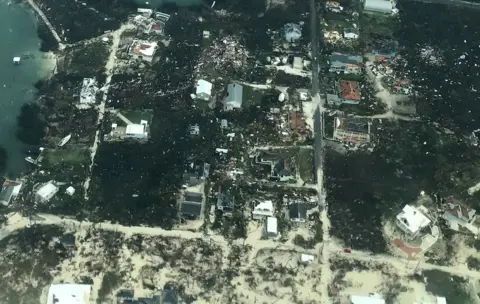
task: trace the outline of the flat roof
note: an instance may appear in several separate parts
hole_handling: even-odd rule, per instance
[[[352,304],[385,304],[385,300],[383,299],[372,297],[366,296],[362,296],[352,295],[350,299]]]
[[[275,233],[276,235],[277,231],[277,218],[275,217],[268,217],[267,220],[267,232]]]
[[[401,221],[407,226],[410,231],[414,233],[423,228],[429,225],[431,221],[424,214],[414,207],[406,204],[401,213],[397,215],[397,220]]]
[[[42,197],[46,197],[50,195],[52,193],[54,193],[58,191],[58,188],[50,182],[40,188],[36,193],[38,195]]]
[[[260,203],[256,206],[254,208],[254,212],[263,211],[267,211],[271,212],[274,210],[273,203],[271,200],[267,200]]]
[[[145,128],[145,126],[141,124],[128,124],[126,128],[126,133],[129,134],[140,134],[138,135],[144,134]]]
[[[47,300],[47,304],[85,304],[89,303],[89,301],[91,290],[91,285],[77,284],[52,284],[49,289],[48,294]]]

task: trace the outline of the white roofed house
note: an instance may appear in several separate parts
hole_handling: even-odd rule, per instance
[[[37,202],[44,203],[49,201],[59,190],[59,188],[55,185],[53,181],[49,181],[49,182],[40,187],[35,193],[35,199]]]
[[[377,295],[362,296],[356,295],[352,295],[350,298],[350,304],[385,304],[385,300],[379,296]]]
[[[197,80],[196,89],[196,98],[207,101],[211,98],[213,85],[209,82],[205,80],[201,79],[199,80]]]
[[[393,12],[394,6],[393,2],[389,0],[365,0],[364,9],[366,11],[384,13],[390,14]]]
[[[407,238],[412,239],[418,236],[423,228],[427,227],[432,221],[418,209],[415,207],[408,205],[406,205],[403,209],[401,213],[397,215],[396,220],[396,226],[406,234]]]
[[[47,299],[47,304],[88,304],[92,302],[90,298],[92,289],[92,285],[78,284],[52,284],[49,289]]]
[[[263,230],[263,237],[266,238],[274,238],[278,236],[278,225],[277,218],[275,217],[267,217],[265,220]]]
[[[274,215],[274,206],[272,201],[271,200],[268,200],[261,202],[255,206],[252,212],[253,219],[258,220],[262,220],[266,218],[267,217],[273,217]]]
[[[125,135],[127,138],[142,139],[146,139],[148,138],[147,125],[146,121],[142,121],[144,122],[140,124],[128,124],[126,128],[126,132]]]
[[[233,83],[234,84],[229,84],[227,87],[227,95],[224,101],[224,109],[225,111],[229,111],[235,109],[239,109],[242,107],[243,101],[243,86],[239,84]]]

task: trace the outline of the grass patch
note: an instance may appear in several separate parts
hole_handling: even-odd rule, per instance
[[[394,17],[382,14],[370,13],[363,13],[360,17],[360,36],[367,42],[371,39],[378,39],[380,35],[380,37],[393,39],[396,25],[397,21]]]
[[[465,279],[457,276],[453,276],[447,273],[437,270],[427,270],[423,271],[423,275],[427,278],[426,290],[431,293],[438,296],[442,296],[446,298],[447,303],[472,303],[472,296],[467,289],[469,284],[469,282]]]
[[[133,123],[138,124],[139,124],[141,120],[145,120],[150,124],[153,118],[153,110],[133,110],[129,111],[124,111],[120,114],[122,114]]]
[[[62,148],[58,148],[54,150],[46,150],[42,153],[44,153],[44,162],[47,166],[66,165],[76,165],[86,163],[88,160],[89,153],[88,148],[71,145],[67,146]]]
[[[254,106],[261,105],[262,101],[264,95],[261,89],[257,89],[250,86],[245,85],[244,87],[243,85],[243,98],[245,106],[246,107],[250,107]]]
[[[304,182],[311,183],[313,182],[314,172],[314,150],[309,148],[300,148],[298,154],[298,164],[299,172],[300,176]]]
[[[351,28],[353,28],[353,22],[350,21],[345,18],[345,15],[332,12],[327,12],[325,16],[325,21],[327,25],[326,28],[327,30],[331,31],[335,30],[342,34],[344,29]]]

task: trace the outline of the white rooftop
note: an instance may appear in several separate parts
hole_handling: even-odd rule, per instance
[[[301,262],[312,262],[314,261],[314,257],[313,255],[305,254],[301,254]]]
[[[211,95],[211,92],[213,87],[212,83],[202,79],[198,80],[197,81],[196,90],[196,94],[204,94]]]
[[[362,296],[352,295],[350,299],[351,300],[351,304],[385,304],[385,300],[377,297],[366,296]]]
[[[75,284],[52,284],[49,289],[48,293],[47,302],[46,304],[86,304],[91,302],[89,300],[91,291],[91,285]]]
[[[126,134],[134,134],[143,135],[145,130],[145,126],[141,124],[128,124],[126,128]]]
[[[52,193],[56,193],[58,190],[58,188],[52,183],[50,182],[46,184],[39,189],[36,194],[43,198],[50,196]]]
[[[274,208],[273,206],[273,202],[271,200],[267,200],[260,203],[256,206],[254,208],[254,212],[273,212]]]
[[[436,297],[437,303],[438,304],[447,304],[446,299],[445,297]]]
[[[134,40],[131,47],[130,48],[130,52],[134,54],[150,57],[154,55],[158,45],[157,42],[151,42],[136,40]]]
[[[277,218],[275,217],[268,217],[267,220],[267,225],[266,229],[268,233],[278,234],[277,233]]]
[[[397,215],[397,219],[405,224],[412,233],[415,233],[421,229],[429,225],[431,221],[421,212],[416,208],[407,204],[403,209],[401,213]]]

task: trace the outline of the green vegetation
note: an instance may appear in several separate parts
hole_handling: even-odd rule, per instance
[[[437,270],[427,270],[423,271],[424,278],[427,283],[426,287],[426,291],[438,296],[442,296],[446,298],[447,303],[456,303],[463,304],[474,303],[472,298],[477,296],[473,294],[468,290],[470,284],[467,280],[461,277],[451,275],[445,272]]]
[[[254,87],[249,86],[245,85],[244,87],[243,85],[243,98],[245,106],[246,107],[253,107],[261,104],[264,94],[263,95],[263,90],[254,88]]]
[[[92,77],[97,76],[97,78],[102,78],[101,75],[104,71],[104,67],[108,59],[109,53],[109,45],[101,41],[89,44],[89,45],[73,51],[70,55],[71,57],[68,69],[70,74],[74,74],[83,77]]]
[[[367,13],[363,13],[360,17],[360,36],[364,41],[367,45],[371,42],[379,39],[377,38],[389,39],[389,38],[393,39],[397,28],[398,20],[397,18],[383,14]]]
[[[311,183],[313,182],[314,172],[314,150],[309,148],[299,148],[297,163],[297,165],[301,179],[305,182],[307,183]]]
[[[87,147],[71,145],[67,145],[63,147],[60,147],[54,150],[46,149],[43,153],[45,164],[46,166],[51,167],[65,165],[77,165],[86,163],[89,159],[89,151]]]
[[[145,120],[150,124],[153,118],[153,111],[151,110],[145,109],[147,110],[134,110],[122,111],[121,114],[122,114],[133,123],[139,124],[141,120]]]

